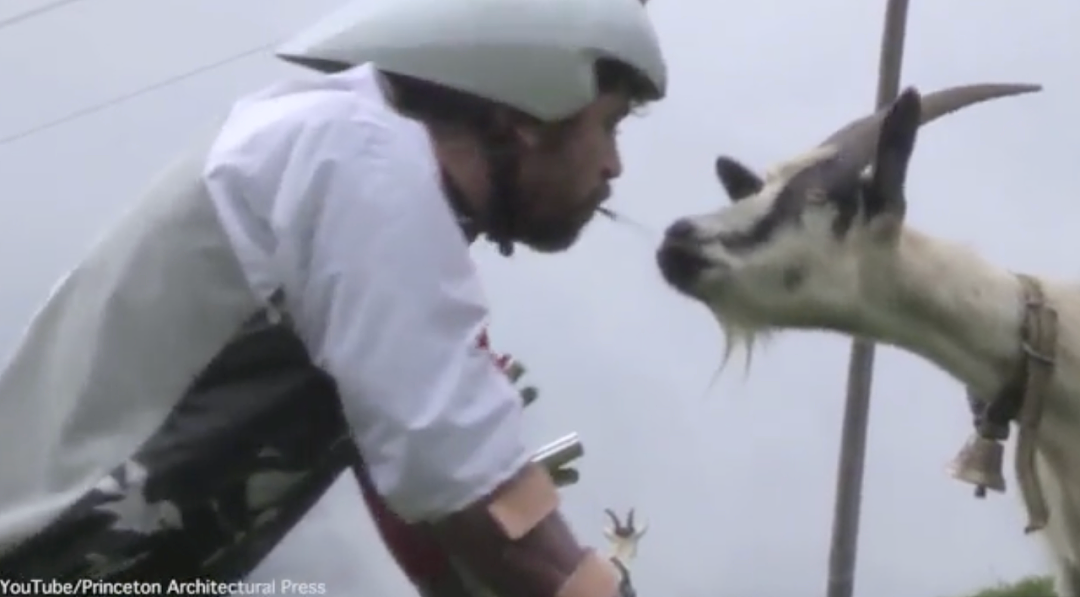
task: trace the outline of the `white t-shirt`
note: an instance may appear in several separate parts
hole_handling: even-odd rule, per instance
[[[478,341],[489,314],[467,243],[442,189],[440,171],[425,127],[394,112],[387,104],[372,67],[364,65],[334,76],[281,84],[237,101],[210,152],[204,173],[206,184],[252,288],[263,298],[282,289],[286,307],[315,363],[335,377],[346,415],[375,484],[392,508],[408,520],[434,519],[457,510],[487,494],[526,463],[529,456],[523,442],[521,398]]]

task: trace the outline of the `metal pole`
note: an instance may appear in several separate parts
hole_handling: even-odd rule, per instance
[[[837,475],[837,485],[829,562],[827,597],[852,597],[860,516],[861,497],[874,358],[874,344],[863,340],[856,340],[852,344],[848,373],[846,402]],[[898,95],[908,7],[908,0],[888,0],[880,56],[876,108],[884,107]]]

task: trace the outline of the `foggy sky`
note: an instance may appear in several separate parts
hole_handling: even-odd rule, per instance
[[[849,341],[838,336],[806,333],[782,336],[757,353],[749,373],[736,361],[710,386],[724,346],[710,315],[664,287],[653,263],[654,235],[597,221],[577,247],[563,256],[538,256],[522,250],[509,262],[484,245],[475,249],[494,311],[493,344],[522,358],[542,393],[530,411],[530,440],[538,444],[577,430],[586,442],[582,484],[565,492],[566,510],[585,540],[601,545],[602,508],[634,506],[652,524],[634,565],[639,594],[684,597],[797,597],[823,594]],[[0,347],[10,348],[54,282],[132,201],[158,168],[241,94],[297,72],[262,50],[338,4],[330,0],[82,0],[0,30],[0,157]],[[931,125],[921,135],[909,178],[908,224],[970,245],[1003,266],[1050,276],[1076,276],[1080,133],[1071,106],[1080,105],[1074,61],[1080,48],[1080,3],[1050,0],[1019,9],[1014,1],[912,3],[903,81],[924,90],[983,81],[1043,83],[1042,93],[984,104]],[[717,153],[730,153],[759,168],[809,147],[839,124],[868,110],[874,99],[883,2],[760,0],[756,2],[650,2],[670,62],[670,97],[624,125],[624,173],[612,206],[658,231],[676,216],[710,209],[726,200],[711,172]],[[943,469],[971,430],[963,389],[935,366],[894,349],[878,349],[855,593],[862,597],[950,597],[990,583],[1048,569],[1039,538],[1023,536],[1024,513],[1010,472],[1010,493],[976,502],[969,486],[950,480]],[[266,562],[256,576],[326,582],[332,596],[411,595],[375,538],[352,479],[343,479],[306,522]],[[252,53],[205,72],[38,132],[22,134],[46,123],[244,52]],[[2,0],[0,20],[49,3],[45,0]]]

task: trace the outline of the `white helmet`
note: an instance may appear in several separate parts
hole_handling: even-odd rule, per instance
[[[381,70],[432,82],[511,106],[542,121],[554,121],[570,117],[596,99],[597,87],[594,66],[597,59],[613,59],[634,69],[655,89],[654,100],[666,94],[666,68],[656,35],[641,0],[355,0],[282,45],[275,54],[283,60],[322,71],[336,71],[370,62]]]

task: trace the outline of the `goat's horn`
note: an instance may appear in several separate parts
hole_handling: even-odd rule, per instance
[[[921,100],[921,125],[925,125],[940,117],[978,103],[1004,97],[1040,91],[1043,86],[1031,84],[974,84],[944,89],[924,96]],[[830,146],[836,147],[839,153],[850,158],[855,165],[863,166],[871,160],[877,144],[881,126],[887,113],[891,109],[891,105],[883,108],[872,114],[850,123],[830,135],[819,147]]]
[[[604,510],[608,517],[611,519],[614,531],[618,531],[622,526],[620,521],[614,511],[609,508]]]
[[[626,525],[630,530],[634,529],[634,510],[632,507],[628,512],[627,518]]]

